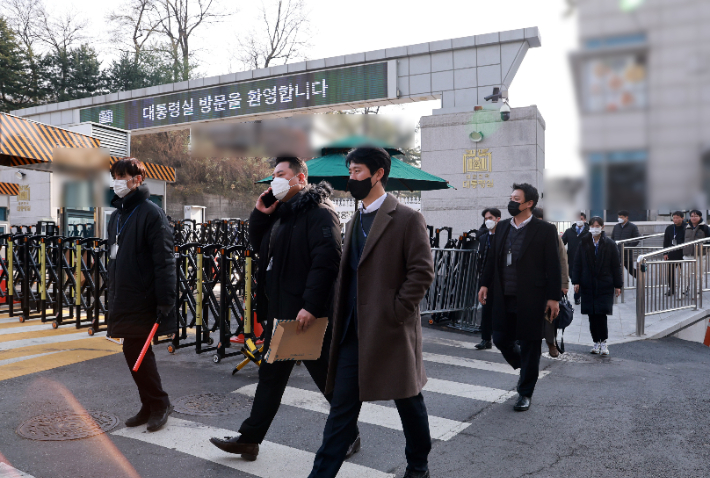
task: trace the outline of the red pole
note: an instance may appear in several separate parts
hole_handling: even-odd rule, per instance
[[[143,348],[133,368],[133,372],[137,372],[150,346],[154,336],[156,333],[159,326],[159,322],[156,322],[153,327]]]

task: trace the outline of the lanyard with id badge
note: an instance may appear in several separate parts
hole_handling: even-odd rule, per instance
[[[120,235],[125,228],[130,219],[133,214],[140,206],[137,206],[129,215],[123,225],[119,231],[120,217],[120,212],[117,219],[116,236],[115,243],[111,245],[110,250],[110,259],[115,261],[119,247],[119,239]]]
[[[517,243],[522,235],[521,232],[523,231],[518,231],[518,234],[515,239],[515,243],[511,242],[510,233],[508,234],[506,242],[507,242],[506,264],[507,268],[513,264],[513,245]]]

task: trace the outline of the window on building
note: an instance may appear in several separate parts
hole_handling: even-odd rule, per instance
[[[0,207],[0,221],[7,221],[8,219],[8,209],[5,207]]]
[[[163,196],[157,195],[150,195],[150,201],[151,201],[161,208],[163,208]]]
[[[607,218],[614,218],[619,210],[624,209],[630,211],[630,220],[647,220],[648,215],[647,211],[646,190],[647,179],[646,175],[647,157],[647,151],[616,151],[604,153],[594,153],[588,155],[591,213],[603,217],[603,212],[607,211]]]

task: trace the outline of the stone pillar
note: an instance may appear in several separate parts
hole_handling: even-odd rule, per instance
[[[422,211],[428,224],[437,227],[453,227],[453,233],[457,236],[466,231],[479,228],[483,221],[480,213],[487,207],[496,207],[501,210],[503,219],[508,218],[507,207],[513,182],[528,182],[543,193],[543,173],[545,166],[545,123],[537,107],[533,106],[512,109],[510,121],[502,122],[499,111],[490,109],[467,113],[436,114],[421,118],[422,169],[445,179],[457,189],[422,192]],[[470,137],[471,132],[483,133],[483,139],[479,142],[473,142]]]

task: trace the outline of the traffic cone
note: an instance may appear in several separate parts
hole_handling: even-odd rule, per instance
[[[257,320],[256,311],[254,314],[254,333],[256,337],[261,337],[263,332],[263,328],[261,324]],[[239,335],[230,339],[230,343],[244,344],[244,338],[243,334],[239,334]],[[257,345],[263,344],[263,339],[256,340]]]
[[[706,333],[704,341],[704,345],[709,346],[710,346],[710,321],[708,322],[708,326],[706,329]]]

